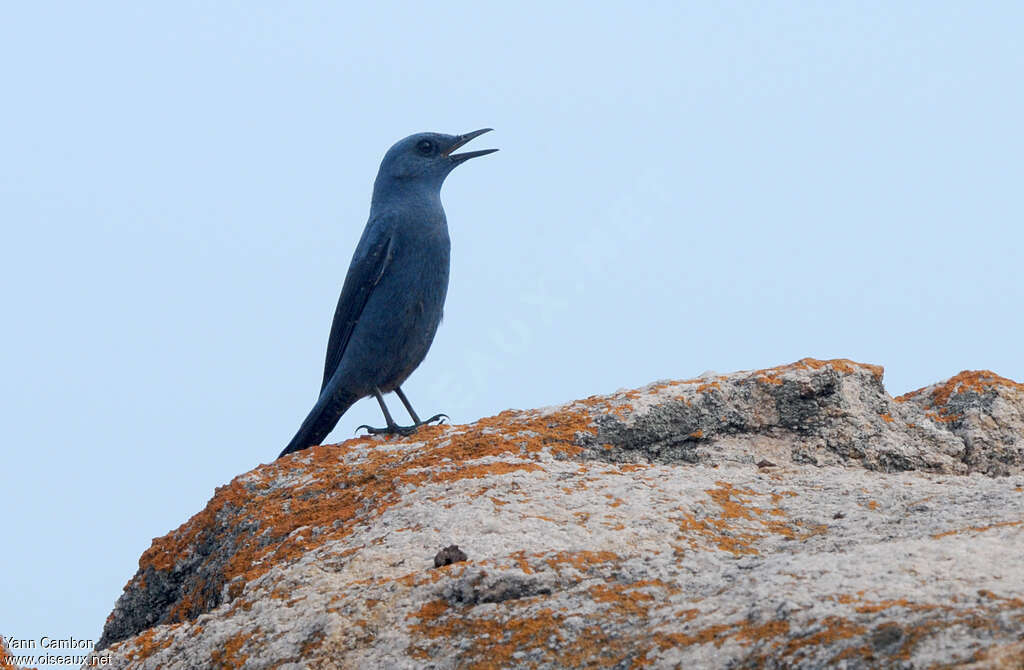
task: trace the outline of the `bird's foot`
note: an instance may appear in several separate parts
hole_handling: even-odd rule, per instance
[[[405,436],[413,434],[416,430],[418,426],[404,426],[394,425],[378,428],[364,424],[356,427],[356,432],[362,429],[366,429],[368,435],[395,434]]]
[[[420,426],[430,424],[436,422],[439,424],[443,423],[445,419],[450,419],[447,414],[439,413],[425,420],[410,426],[401,426],[394,423],[382,428],[377,428],[364,424],[357,427],[356,432],[362,429],[366,429],[368,435],[395,434],[405,436],[413,435]]]

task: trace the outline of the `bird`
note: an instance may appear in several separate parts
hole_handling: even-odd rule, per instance
[[[343,415],[359,399],[374,395],[383,413],[386,427],[359,426],[372,434],[413,434],[420,426],[449,418],[442,413],[421,421],[400,386],[426,357],[441,320],[448,286],[450,263],[450,238],[439,192],[448,174],[468,160],[498,151],[491,149],[452,153],[473,139],[493,129],[485,128],[459,135],[428,132],[413,134],[397,142],[386,152],[374,183],[369,217],[353,255],[340,293],[328,341],[322,386],[317,400],[293,438],[277,458],[321,443]],[[411,426],[400,426],[393,420],[382,395],[394,391],[412,418]]]

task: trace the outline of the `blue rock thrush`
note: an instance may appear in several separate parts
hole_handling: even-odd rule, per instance
[[[374,395],[383,412],[387,427],[378,429],[364,426],[371,433],[410,434],[423,424],[447,418],[441,413],[421,422],[400,386],[425,358],[440,322],[448,285],[450,244],[445,214],[440,199],[441,186],[450,172],[465,160],[498,151],[491,149],[455,154],[451,153],[490,128],[455,136],[436,133],[417,133],[394,144],[383,158],[374,186],[369,218],[346,275],[329,336],[323,380],[319,398],[298,431],[279,457],[321,443],[348,408],[361,398]],[[383,394],[394,390],[412,418],[412,426],[398,426],[384,404]]]

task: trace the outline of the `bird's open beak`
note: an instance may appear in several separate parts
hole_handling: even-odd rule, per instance
[[[457,136],[453,144],[441,154],[451,159],[456,165],[471,158],[486,155],[498,151],[498,149],[490,149],[467,152],[456,154],[451,153],[469,142],[476,137],[492,130],[491,128],[485,128]]]

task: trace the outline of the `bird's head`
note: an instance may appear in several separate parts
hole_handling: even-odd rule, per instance
[[[497,148],[457,153],[453,153],[474,138],[491,130],[485,128],[460,135],[450,135],[430,132],[414,134],[399,141],[390,148],[382,161],[377,178],[376,190],[393,188],[404,191],[408,188],[425,188],[438,193],[448,174],[457,166],[469,159],[495,152]]]

